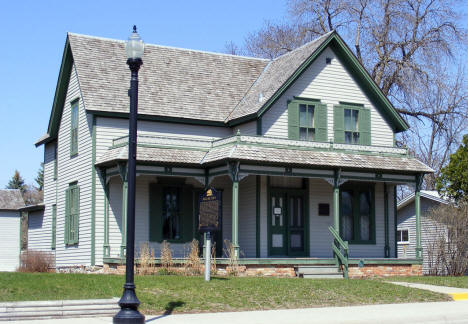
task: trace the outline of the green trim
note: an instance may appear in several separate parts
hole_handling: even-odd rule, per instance
[[[198,119],[192,119],[179,117],[159,116],[153,115],[149,115],[138,113],[138,120],[156,121],[174,123],[183,124],[212,126],[223,127],[229,126],[225,122],[219,121],[214,121]],[[87,112],[94,115],[102,117],[118,118],[121,119],[121,118],[128,119],[129,117],[129,113],[120,112],[98,111],[92,110],[88,110]]]
[[[261,136],[263,135],[262,128],[262,119],[260,116],[257,120],[256,125],[256,135]]]
[[[74,99],[70,104],[70,157],[72,157],[78,154],[79,129],[79,119],[80,121],[79,114],[79,97],[78,99]],[[76,134],[75,146],[74,143],[74,137],[73,132],[75,128],[73,128],[73,120],[74,122],[73,116],[73,112],[76,107],[77,113],[76,111],[76,131],[75,136]]]
[[[105,168],[102,172],[102,176],[104,183],[104,236],[103,253],[103,257],[107,257],[110,256],[109,234],[109,207],[110,209],[109,202],[109,185],[107,182],[107,172]]]
[[[388,209],[389,207],[388,196],[387,183],[384,183],[384,223],[385,243],[384,252],[385,258],[389,258],[390,256],[389,235],[389,213]]]
[[[261,209],[260,211],[261,205],[260,207],[261,201],[261,176],[257,175],[256,176],[256,257],[259,258],[260,256],[260,215]]]
[[[398,223],[397,210],[397,187],[398,186],[394,185],[393,194],[393,201],[394,221],[394,248],[395,258],[399,257],[398,256],[397,239],[397,227]]]
[[[56,249],[56,204],[54,204],[51,206],[52,210],[52,221],[51,238],[51,249],[54,250]]]
[[[122,210],[121,214],[122,216],[121,221],[122,219],[121,230],[122,228],[121,238],[120,257],[125,257],[126,242],[127,234],[127,213],[128,191],[128,183],[126,177],[124,178],[122,185]]]
[[[361,108],[364,108],[364,104],[359,103],[355,103],[349,102],[339,101],[339,105],[345,106],[349,106]]]
[[[321,103],[321,99],[311,98],[306,97],[294,96],[294,100],[305,101],[310,102]]]
[[[239,226],[238,225],[239,217],[238,212],[239,214],[239,181],[235,176],[232,182],[232,244],[235,250],[235,257],[239,259],[239,249],[238,234],[238,230]]]
[[[96,161],[96,117],[92,115],[92,153],[91,176],[91,225],[91,258],[90,263],[91,261],[91,266],[95,266],[95,253],[96,231],[96,173],[96,169],[95,165]]]
[[[422,182],[422,178],[424,178],[420,175],[417,175],[416,187],[415,194],[415,207],[416,229],[416,257],[421,258],[422,256],[421,232],[421,222],[420,201],[420,193]]]

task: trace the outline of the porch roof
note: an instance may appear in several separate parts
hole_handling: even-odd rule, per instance
[[[433,170],[415,158],[408,155],[406,149],[390,147],[363,146],[290,140],[286,139],[238,135],[213,141],[200,139],[200,140],[178,138],[148,137],[138,137],[137,162],[147,164],[164,164],[189,165],[202,167],[219,165],[232,160],[254,164],[312,167],[317,168],[336,168],[366,170],[398,171],[400,173],[432,173]],[[127,137],[114,140],[114,145],[97,160],[96,166],[110,166],[120,161],[126,161],[128,156]]]

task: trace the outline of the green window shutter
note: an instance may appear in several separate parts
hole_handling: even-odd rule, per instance
[[[316,117],[316,125],[316,141],[324,142],[328,141],[327,126],[327,105],[325,104],[317,104],[315,105],[316,109],[315,113]]]
[[[298,140],[299,138],[299,104],[296,102],[292,101],[288,103],[288,138],[292,140]]]
[[[188,186],[184,186],[181,191],[180,211],[181,231],[181,238],[183,242],[190,242],[193,238],[193,229],[194,209],[195,211],[193,192],[192,188]]]
[[[74,191],[75,191],[73,199],[74,199],[74,205],[75,209],[73,215],[73,226],[74,238],[72,244],[77,244],[79,241],[79,218],[80,198],[80,189],[79,187],[75,187]]]
[[[334,142],[337,143],[343,143],[345,142],[344,131],[344,110],[343,106],[338,105],[334,105]]]
[[[150,216],[149,223],[149,240],[152,242],[162,242],[162,202],[163,204],[162,190],[161,186],[155,183],[151,183],[149,190],[149,218]]]
[[[358,120],[359,126],[359,144],[362,145],[371,145],[371,113],[369,109],[360,109],[359,112],[359,122]]]
[[[65,217],[64,236],[64,242],[66,245],[69,244],[69,238],[70,210],[70,190],[68,187],[65,192],[66,197],[65,198]]]

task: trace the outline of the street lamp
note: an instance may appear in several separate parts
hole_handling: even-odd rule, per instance
[[[123,287],[124,291],[119,303],[121,310],[113,317],[113,323],[145,323],[145,317],[137,310],[140,303],[135,293],[134,276],[134,256],[135,234],[135,196],[136,162],[137,131],[138,77],[138,71],[143,62],[141,58],[144,51],[144,44],[136,30],[136,26],[133,26],[133,32],[126,43],[127,63],[131,71],[131,77],[129,94],[130,98],[129,132],[128,153],[128,168],[127,172],[128,186],[127,227],[126,258],[126,282]]]

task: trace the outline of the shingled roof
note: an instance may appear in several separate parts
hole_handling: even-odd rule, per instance
[[[16,189],[1,189],[0,192],[0,210],[17,210],[21,208],[25,207],[25,204],[20,190]]]
[[[146,44],[142,67],[139,73],[139,114],[180,118],[196,119],[223,122],[260,74],[268,63],[268,60],[238,56]],[[69,33],[68,36],[73,57],[85,104],[86,110],[128,113],[129,107],[127,92],[130,80],[130,74],[126,65],[125,42],[117,40],[106,39]]]

